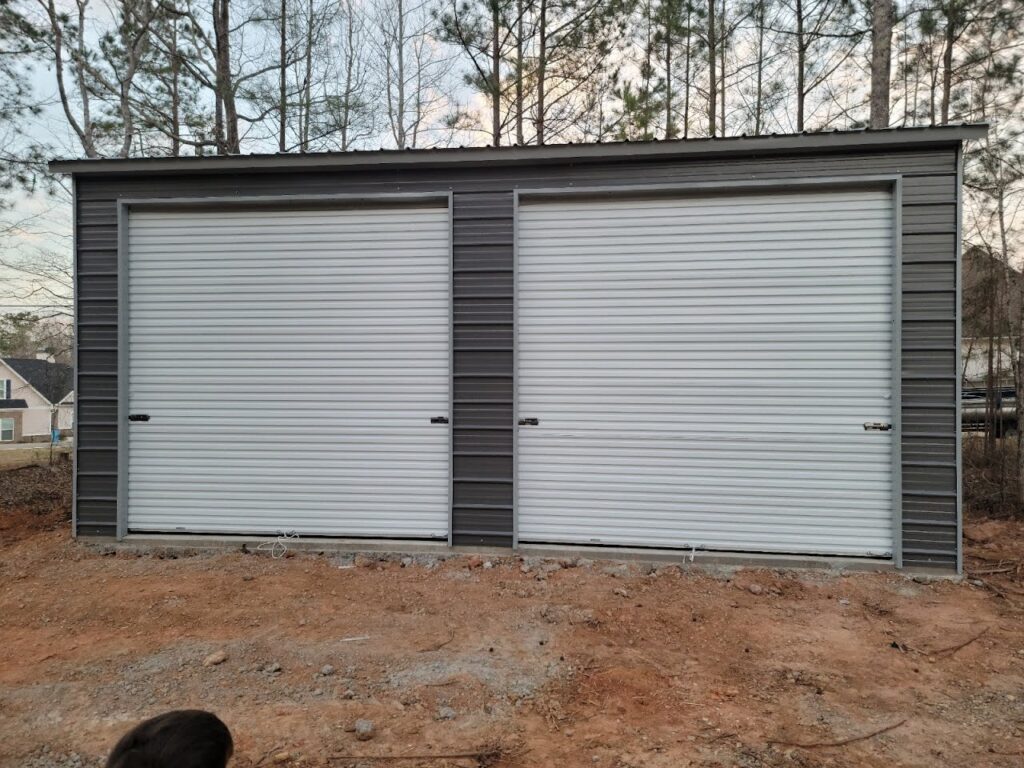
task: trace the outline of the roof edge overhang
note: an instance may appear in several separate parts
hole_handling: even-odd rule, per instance
[[[423,168],[450,166],[490,166],[526,163],[593,162],[630,160],[741,156],[809,152],[904,149],[955,144],[986,137],[988,124],[965,124],[953,126],[842,131],[763,136],[534,146],[472,147],[408,150],[385,149],[299,154],[292,153],[110,159],[55,159],[48,164],[52,173],[81,175],[140,174],[174,174],[231,172],[322,171],[340,169],[369,169],[381,167]]]

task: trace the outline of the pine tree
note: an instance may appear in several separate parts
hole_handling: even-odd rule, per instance
[[[465,82],[486,98],[490,108],[490,117],[487,129],[492,146],[500,146],[508,117],[507,109],[503,115],[503,102],[505,98],[507,61],[515,42],[514,32],[517,26],[514,14],[518,10],[513,0],[451,0],[451,5],[444,10],[436,13],[440,37],[445,41],[458,47],[468,59],[469,69],[465,74]]]
[[[27,17],[21,6],[8,2],[0,2],[0,48],[4,53],[0,58],[0,191],[6,192],[17,186],[31,188],[35,186],[46,152],[45,148],[26,134],[26,119],[41,113],[40,105],[36,102],[32,91],[30,66],[41,53],[43,33]],[[6,206],[0,200],[0,210]]]

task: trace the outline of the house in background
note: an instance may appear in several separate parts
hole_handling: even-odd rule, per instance
[[[36,359],[16,358],[0,358],[0,442],[34,442],[50,440],[53,429],[59,429],[61,436],[70,435],[73,425],[74,401],[72,366],[54,362],[48,355],[41,353]]]
[[[15,442],[22,442],[22,437],[24,413],[28,406],[24,399],[14,399],[0,398],[0,443]]]

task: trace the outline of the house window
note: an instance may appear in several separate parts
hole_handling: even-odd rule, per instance
[[[0,399],[11,399],[11,379],[0,379]]]
[[[10,418],[0,419],[0,442],[9,442],[14,440],[15,420]]]

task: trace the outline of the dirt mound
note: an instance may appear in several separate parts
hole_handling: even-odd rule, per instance
[[[71,516],[72,469],[70,461],[61,461],[49,466],[32,466],[0,472],[0,545],[11,544],[37,532],[50,530],[65,525]]]

